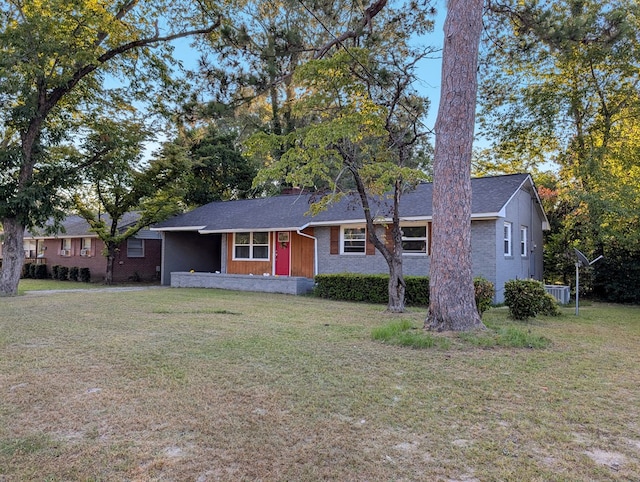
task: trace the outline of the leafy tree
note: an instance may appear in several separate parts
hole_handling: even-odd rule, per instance
[[[158,160],[148,163],[143,160],[144,142],[148,140],[151,134],[142,123],[129,120],[102,119],[86,139],[83,148],[86,157],[94,161],[82,173],[90,195],[74,194],[74,203],[79,214],[86,219],[92,229],[105,244],[104,255],[106,259],[105,284],[111,284],[113,280],[113,264],[120,245],[141,230],[176,213],[180,207],[179,202],[166,196],[162,188],[173,182],[185,166],[178,164],[171,164]],[[138,215],[134,223],[122,230],[118,227],[125,215],[133,211]]]
[[[537,1],[523,3],[514,1],[492,2],[488,22],[493,33],[485,51],[486,73],[482,91],[482,121],[484,131],[493,133],[495,139],[494,152],[506,159],[520,158],[537,166],[542,161],[555,161],[560,168],[554,207],[550,217],[561,219],[551,232],[545,255],[545,269],[550,277],[561,276],[566,283],[572,276],[572,247],[578,246],[590,255],[604,254],[606,259],[627,258],[633,266],[640,268],[640,250],[638,242],[640,184],[637,175],[640,162],[637,138],[637,126],[640,115],[640,88],[637,71],[640,60],[640,7],[636,1],[622,0],[605,3],[592,1],[559,0],[552,3]],[[596,291],[606,294],[606,279],[620,285],[628,284],[629,280],[621,269],[619,281],[608,270],[606,278],[596,273],[609,268],[606,261],[594,266],[596,277],[604,283]]]
[[[128,0],[113,3],[97,2],[93,0],[50,0],[46,2],[6,0],[0,4],[0,145],[0,219],[4,228],[3,263],[0,273],[0,295],[15,295],[24,258],[22,246],[24,228],[41,225],[54,214],[60,215],[57,193],[59,188],[74,180],[73,174],[77,172],[77,157],[60,155],[65,142],[71,143],[74,135],[78,135],[88,113],[95,112],[108,99],[126,109],[126,96],[139,100],[154,98],[149,88],[168,78],[169,40],[212,32],[220,25],[215,6],[206,1]],[[106,76],[123,82],[126,88],[109,90],[104,88]],[[172,27],[167,32],[160,25]]]
[[[400,227],[399,204],[402,193],[426,177],[426,173],[417,167],[417,148],[426,133],[420,129],[419,119],[426,109],[427,102],[410,89],[413,63],[397,64],[392,55],[389,63],[374,59],[368,50],[352,48],[338,53],[327,59],[311,61],[299,67],[293,77],[301,96],[291,107],[295,118],[304,120],[305,127],[300,127],[285,136],[263,134],[254,137],[254,146],[269,154],[285,150],[281,156],[272,156],[256,181],[280,180],[291,185],[314,188],[328,188],[327,193],[312,205],[311,212],[316,212],[343,197],[351,186],[355,186],[365,217],[369,239],[386,260],[390,271],[388,309],[393,312],[404,312],[405,284],[402,269],[402,233]],[[390,188],[393,200],[391,210],[387,215],[391,220],[392,248],[376,232],[372,195],[382,196]]]
[[[183,201],[189,206],[195,207],[215,201],[245,198],[250,195],[253,180],[257,172],[256,168],[249,158],[242,155],[237,145],[237,140],[235,134],[222,134],[214,127],[208,127],[190,130],[174,142],[174,148],[186,150],[180,154],[185,156],[188,166],[178,180],[181,187]],[[162,154],[169,157],[175,156],[177,152],[165,149]]]
[[[445,37],[443,55],[441,95],[435,129],[435,148],[433,174],[433,209],[432,248],[430,275],[430,304],[424,327],[433,330],[467,330],[484,327],[476,308],[471,259],[471,163],[476,101],[478,54],[482,24],[483,0],[449,0],[444,28]]]

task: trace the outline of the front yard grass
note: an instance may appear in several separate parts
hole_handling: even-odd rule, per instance
[[[599,304],[583,307],[577,318],[569,308],[558,318],[541,317],[526,323],[508,321],[506,308],[490,309],[483,319],[498,331],[513,328],[551,341],[546,348],[507,348],[450,334],[432,335],[438,342],[431,348],[414,349],[383,343],[372,338],[373,329],[402,320],[420,327],[426,312],[417,309],[398,316],[384,313],[380,305],[337,302],[304,297],[194,289],[154,289],[128,292],[66,292],[48,296],[0,298],[0,480],[230,480],[338,480],[342,481],[415,480],[469,481],[504,480],[640,480],[640,308]]]

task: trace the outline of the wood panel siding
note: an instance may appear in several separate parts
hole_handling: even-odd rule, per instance
[[[273,272],[272,264],[273,256],[272,250],[273,248],[273,233],[269,233],[270,247],[269,245],[270,260],[233,260],[233,253],[234,249],[233,240],[234,240],[233,233],[227,233],[227,245],[230,249],[227,249],[227,273],[232,274],[245,274],[262,275],[267,272],[270,276]]]
[[[292,233],[291,256],[291,276],[298,276],[310,278],[313,278],[314,274],[315,243],[313,239],[298,235],[297,233]],[[313,228],[307,228],[302,232],[313,237],[314,233]]]

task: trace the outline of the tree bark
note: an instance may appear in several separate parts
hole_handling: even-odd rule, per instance
[[[0,269],[0,296],[15,296],[18,291],[18,285],[24,262],[24,250],[23,246],[24,226],[15,218],[4,218],[2,224],[4,232],[4,241],[2,247],[2,269]]]
[[[435,128],[436,135],[434,161],[432,251],[430,270],[430,304],[424,328],[437,331],[462,331],[484,328],[475,304],[471,254],[471,159],[474,130],[479,46],[482,24],[483,0],[449,0],[444,29],[445,36],[443,54],[441,98]]]

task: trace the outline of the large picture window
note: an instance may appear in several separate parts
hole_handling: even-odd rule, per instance
[[[503,234],[504,256],[512,256],[512,223],[508,222],[504,222]]]
[[[426,226],[406,226],[402,227],[402,241],[403,253],[410,254],[427,254],[427,227]]]
[[[365,254],[366,246],[366,227],[345,227],[342,231],[342,254]]]
[[[243,260],[269,260],[269,232],[240,232],[234,234],[234,259]]]

